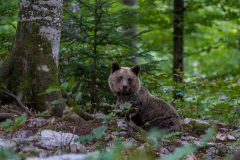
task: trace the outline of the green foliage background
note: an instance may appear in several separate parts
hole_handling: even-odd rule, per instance
[[[116,60],[123,66],[130,66],[135,65],[130,62],[130,58],[139,52],[139,62],[142,66],[140,77],[142,84],[148,88],[152,94],[167,101],[175,106],[182,118],[186,117],[199,118],[218,119],[228,123],[235,124],[239,114],[239,77],[240,68],[239,64],[240,58],[239,53],[239,12],[240,4],[232,0],[185,0],[184,25],[184,74],[185,83],[181,84],[174,83],[172,79],[173,25],[173,0],[138,0],[138,7],[133,8],[124,6],[118,1],[112,4],[112,8],[104,7],[107,13],[103,19],[105,25],[109,20],[113,25],[118,25],[122,23],[136,23],[142,35],[137,38],[135,37],[134,41],[138,41],[138,47],[137,49],[119,42],[123,38],[119,36],[122,27],[117,27],[111,30],[101,24],[98,28],[103,36],[108,30],[114,43],[109,45],[109,41],[97,46],[97,56],[94,57],[91,52],[93,45],[90,45],[82,39],[84,35],[77,29],[83,22],[68,26],[70,32],[66,33],[66,26],[62,25],[63,37],[61,44],[60,51],[59,74],[62,82],[62,86],[68,86],[70,82],[72,87],[68,87],[68,93],[84,110],[89,111],[91,104],[91,94],[96,98],[97,110],[110,111],[116,99],[108,87],[107,80],[110,73],[110,66],[112,61]],[[0,30],[0,46],[1,64],[10,50],[13,36],[14,36],[18,15],[19,1],[13,0],[6,1],[1,1],[0,16],[1,21]],[[71,15],[69,11],[64,10],[63,15],[63,20],[77,20],[76,16],[82,16],[82,20],[88,21],[88,28],[91,26],[89,22],[94,21],[93,14],[90,10],[85,9],[78,14],[76,13]],[[172,96],[177,91],[184,96],[184,102],[176,101],[172,103]],[[131,20],[131,14],[123,14],[122,10],[127,11],[137,11],[139,17]],[[94,91],[91,90],[90,84],[92,77],[95,77],[96,87]],[[93,58],[97,59],[97,68],[93,69],[92,67]],[[93,28],[89,29],[85,29],[90,37],[93,33]],[[94,1],[81,1],[82,3],[89,2],[94,6]],[[113,17],[122,15],[124,19]],[[127,43],[132,40],[126,38]],[[143,32],[141,31],[152,30],[149,32]],[[71,38],[66,41],[66,37]],[[162,63],[152,63],[160,61]]]

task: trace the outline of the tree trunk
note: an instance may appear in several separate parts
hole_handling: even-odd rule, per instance
[[[48,0],[44,1],[40,0],[21,0],[20,5],[19,17],[15,39],[12,45],[11,51],[1,67],[2,72],[0,72],[0,82],[16,95],[20,101],[22,101],[28,106],[33,108],[38,111],[43,111],[52,106],[51,101],[62,98],[61,92],[54,92],[38,96],[38,93],[45,92],[49,85],[59,85],[58,78],[58,65],[59,47],[61,32],[62,10],[63,4],[62,0]],[[66,104],[62,103],[54,106],[54,115],[61,117]],[[77,120],[82,120],[80,117],[73,113],[74,119]]]
[[[183,72],[183,49],[184,41],[183,37],[184,33],[184,0],[174,0],[174,30],[173,34],[174,46],[173,58],[174,56],[173,65],[173,80],[176,82],[182,82],[182,78],[176,75],[179,75],[178,71],[177,73],[178,68],[180,72]],[[182,99],[183,97],[177,94],[175,94],[174,97],[176,99]]]
[[[125,25],[121,28],[123,28],[123,30],[128,30],[132,29],[133,31],[128,35],[131,36],[137,35],[138,31],[138,26],[137,24],[133,24],[131,25]],[[138,0],[122,0],[122,4],[125,5],[132,6],[134,7],[138,5]],[[137,63],[138,61],[138,57],[133,57],[132,59],[131,57],[131,62],[133,63]],[[137,44],[137,42],[132,42],[132,45],[135,47],[137,47],[138,42]]]

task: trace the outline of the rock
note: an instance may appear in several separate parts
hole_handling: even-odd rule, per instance
[[[86,149],[85,146],[84,146],[78,142],[76,143],[74,143],[74,139],[78,138],[78,136],[70,133],[64,133],[58,132],[51,130],[44,130],[40,132],[37,134],[41,136],[41,141],[37,143],[39,145],[44,148],[49,149],[54,149],[54,148],[63,146],[68,147],[70,144],[70,150],[74,151],[78,151],[82,153],[86,153]]]
[[[186,141],[180,141],[181,144],[185,146],[189,145],[191,144]]]
[[[117,121],[117,126],[121,128],[121,130],[127,131],[128,129],[127,122],[126,121],[120,120],[121,121]]]
[[[192,136],[205,134],[210,127],[210,124],[204,121],[200,120],[193,119],[189,118],[186,118],[181,121],[183,129],[183,131],[188,133],[188,134]]]
[[[124,131],[123,131],[119,133],[122,135],[126,135],[128,133]]]
[[[239,132],[240,134],[240,129],[236,129],[238,130],[234,130],[233,132]]]
[[[216,140],[221,141],[225,141],[226,137],[225,134],[217,134],[216,139]]]
[[[182,120],[181,123],[184,124],[188,124],[192,121],[194,121],[198,123],[206,124],[211,125],[209,123],[202,120],[198,120],[190,118],[186,118]]]
[[[193,141],[193,142],[195,145],[200,146],[201,142],[199,141]]]
[[[218,150],[214,147],[210,147],[210,148],[206,150],[206,154],[210,153],[213,154],[218,154]]]
[[[136,142],[137,141],[132,138],[130,138],[128,139],[127,140],[123,142],[122,141],[123,145],[125,145],[126,148],[129,148],[133,146],[137,146]]]
[[[167,156],[161,153],[159,155],[160,158],[166,157],[164,156]]]
[[[197,160],[197,159],[193,153],[192,154],[185,156],[188,158],[185,160]]]
[[[14,152],[17,148],[16,145],[16,143],[12,140],[4,140],[6,141],[1,141],[0,143],[0,147],[3,147],[5,149],[9,149],[9,148],[13,149]]]
[[[234,137],[237,139],[240,138],[240,134],[236,134]]]
[[[202,158],[207,160],[211,160],[216,159],[214,157],[217,153],[218,155],[218,150],[214,147],[210,147],[210,148],[206,150],[206,154],[202,156]]]
[[[116,136],[120,134],[119,132],[115,131],[110,133],[115,136]]]
[[[221,134],[217,134],[216,139],[216,140],[221,141],[226,141],[227,140],[232,141],[236,141],[236,138],[235,137],[228,134],[229,135]]]
[[[239,119],[236,127],[239,129],[240,129],[240,119]]]
[[[229,130],[225,128],[219,128],[220,131],[223,131],[227,132]]]
[[[165,146],[165,147],[169,152],[173,152],[174,148],[171,146]]]
[[[186,141],[191,140],[199,140],[196,138],[191,136],[187,136],[187,137],[182,136],[181,139]]]
[[[35,148],[31,145],[29,146],[22,147],[21,152],[20,150],[19,154],[28,154],[26,155],[30,154],[30,152],[35,150]]]
[[[48,124],[49,121],[45,119],[41,118],[43,117],[37,117],[39,118],[30,119],[26,122],[29,128],[36,127],[42,127],[47,124]]]
[[[227,137],[229,141],[236,141],[236,138],[233,136],[228,134],[228,136]]]
[[[70,145],[71,152],[77,153],[75,152],[86,153],[87,152],[85,146],[80,144],[81,143],[75,143]]]
[[[42,158],[44,158],[48,156],[52,155],[53,151],[49,151],[47,152],[46,150],[42,149],[40,149],[36,147],[35,149],[36,150],[34,151],[39,153],[39,157]]]
[[[166,148],[161,148],[160,150],[160,154],[161,153],[165,155],[171,154],[170,153]]]
[[[106,115],[100,111],[98,111],[95,113],[90,115],[93,116],[95,118],[99,119],[100,117]]]
[[[18,131],[15,131],[17,132],[7,134],[5,138],[6,139],[11,139],[15,138],[20,139],[24,139],[29,137],[33,135],[33,132],[30,130],[22,130]]]
[[[204,120],[207,122],[211,124],[213,123],[219,125],[223,126],[227,126],[227,124],[220,122],[222,121],[216,120]]]
[[[216,146],[216,143],[212,142],[208,142],[207,145],[208,146]]]
[[[98,155],[99,157],[99,152],[93,152],[95,153],[87,154],[72,154],[56,155],[44,158],[34,157],[29,157],[25,160],[62,160],[60,159],[65,160],[63,159],[70,160],[83,160],[83,159],[88,157],[88,156],[92,156],[96,158]],[[87,158],[89,159],[91,158]]]
[[[183,136],[189,136],[189,133],[185,132],[184,131]]]

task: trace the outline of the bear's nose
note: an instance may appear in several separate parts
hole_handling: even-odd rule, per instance
[[[126,90],[127,88],[127,86],[125,85],[123,85],[123,89]]]

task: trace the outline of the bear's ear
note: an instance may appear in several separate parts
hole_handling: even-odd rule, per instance
[[[113,73],[121,68],[118,62],[117,61],[113,61],[111,67],[112,65],[111,73]]]
[[[141,69],[141,66],[138,64],[132,67],[131,68],[130,70],[136,74],[137,77]]]

